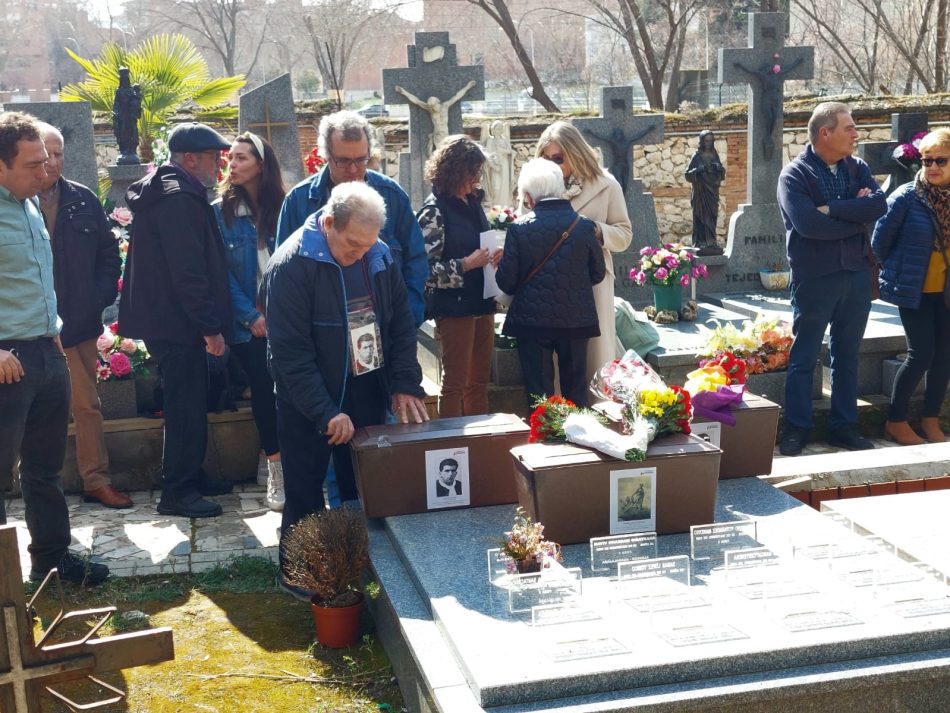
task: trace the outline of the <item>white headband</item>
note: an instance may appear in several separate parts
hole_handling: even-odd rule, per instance
[[[238,138],[245,138],[250,140],[254,146],[260,157],[263,163],[265,155],[263,142],[261,138],[252,132],[246,131]]]

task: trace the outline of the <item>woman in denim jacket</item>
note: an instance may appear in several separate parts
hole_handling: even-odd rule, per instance
[[[266,499],[269,507],[278,511],[283,508],[284,499],[282,469],[276,430],[276,413],[274,385],[267,368],[266,325],[264,315],[258,310],[256,297],[261,278],[273,249],[278,216],[286,192],[282,181],[279,163],[272,148],[263,138],[246,131],[234,141],[229,153],[229,174],[222,186],[220,197],[213,205],[226,248],[232,309],[235,317],[234,338],[230,347],[249,377],[253,416],[267,460],[268,470]]]

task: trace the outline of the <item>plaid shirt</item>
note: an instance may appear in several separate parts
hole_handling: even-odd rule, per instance
[[[826,201],[837,200],[842,200],[848,198],[849,178],[847,163],[842,159],[836,165],[836,171],[832,172],[828,165],[823,161],[816,161],[819,165],[818,174],[821,182],[822,190]]]

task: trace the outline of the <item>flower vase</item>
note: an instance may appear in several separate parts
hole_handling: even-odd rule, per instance
[[[541,569],[541,563],[535,557],[530,557],[523,560],[516,560],[515,563],[518,574],[539,573]]]
[[[135,381],[132,377],[124,379],[111,379],[97,383],[97,390],[101,405],[101,411],[103,419],[107,420],[133,418],[138,416]]]
[[[667,310],[679,313],[682,308],[683,300],[683,291],[681,285],[677,284],[671,285],[652,285],[654,302],[657,311],[662,311]]]

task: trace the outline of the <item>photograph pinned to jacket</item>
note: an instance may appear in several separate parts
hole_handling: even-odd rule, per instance
[[[365,326],[352,329],[350,333],[351,372],[355,375],[361,375],[378,369],[382,363],[380,343],[375,323],[371,323]]]
[[[656,467],[650,468],[618,469],[610,472],[610,511],[611,517],[609,535],[656,531]]]
[[[461,448],[430,450],[425,452],[427,505],[429,510],[470,505],[469,455],[467,446]]]

